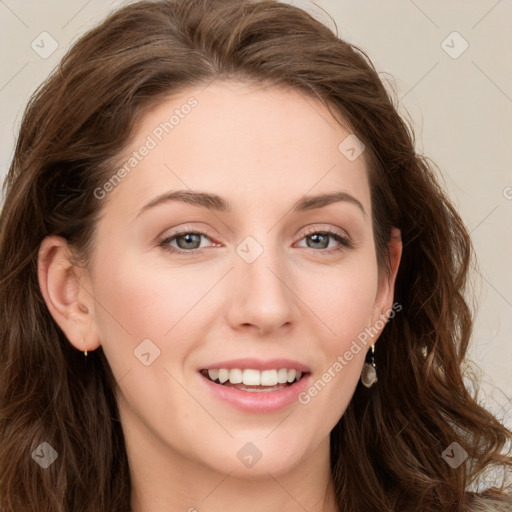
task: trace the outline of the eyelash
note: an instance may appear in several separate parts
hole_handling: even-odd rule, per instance
[[[327,235],[336,240],[340,245],[334,248],[326,249],[320,249],[306,248],[322,255],[328,255],[347,249],[353,248],[353,244],[348,237],[334,230],[320,230],[312,228],[307,230],[301,240],[305,238],[316,234]],[[199,249],[185,250],[169,246],[168,244],[172,241],[181,236],[188,234],[200,235],[209,238],[208,233],[188,229],[173,234],[160,242],[159,246],[171,254],[190,255],[203,254],[203,250]]]

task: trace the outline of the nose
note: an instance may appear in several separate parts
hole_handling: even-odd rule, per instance
[[[262,335],[267,335],[293,324],[298,313],[297,304],[297,298],[293,292],[294,285],[285,264],[284,257],[276,251],[264,248],[262,254],[255,260],[250,263],[236,255],[234,270],[231,274],[227,292],[229,298],[228,321],[234,329],[255,329]]]

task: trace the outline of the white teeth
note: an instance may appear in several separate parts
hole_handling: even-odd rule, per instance
[[[277,370],[265,370],[261,372],[261,385],[264,386],[274,386],[278,383],[277,376]]]
[[[229,373],[229,381],[233,384],[238,384],[243,382],[243,375],[242,370],[238,369],[231,369]]]
[[[246,385],[260,385],[261,383],[261,375],[260,371],[253,369],[246,369],[244,370],[243,371],[243,384]]]
[[[288,370],[286,369],[279,369],[277,372],[277,382],[283,384],[281,383],[286,383],[288,380]]]
[[[229,378],[229,371],[226,369],[219,369],[218,372],[218,377],[221,384],[222,384],[228,380]]]
[[[206,370],[210,380],[214,381],[218,380],[222,384],[228,381],[233,384],[242,384],[248,386],[275,386],[279,384],[293,383],[294,381],[298,381],[302,377],[303,373],[294,369],[280,368],[282,369],[273,369],[260,371],[255,369],[212,369]]]

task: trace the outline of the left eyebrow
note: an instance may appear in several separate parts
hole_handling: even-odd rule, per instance
[[[228,213],[232,212],[233,208],[230,202],[224,198],[216,194],[187,190],[176,190],[161,194],[142,207],[138,213],[137,217],[145,211],[158,205],[171,201],[181,201],[193,205]],[[338,192],[301,197],[292,205],[292,212],[300,212],[324,207],[337,202],[346,202],[356,205],[362,212],[366,218],[367,214],[361,202],[350,194],[342,191]]]
[[[337,192],[325,194],[319,194],[311,196],[304,196],[294,203],[292,211],[296,212],[309,210],[324,207],[337,202],[347,202],[356,205],[362,212],[366,218],[367,214],[361,202],[350,194],[340,191],[342,192]]]

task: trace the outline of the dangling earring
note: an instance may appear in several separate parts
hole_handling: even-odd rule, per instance
[[[375,346],[374,343],[371,347],[371,356],[370,363],[365,362],[362,369],[361,378],[362,383],[365,387],[370,388],[373,384],[377,382],[377,374],[375,360],[374,356],[375,350]]]
[[[84,352],[85,359],[87,358],[88,350],[87,352],[87,348]],[[82,338],[83,343],[84,345],[84,338]]]

